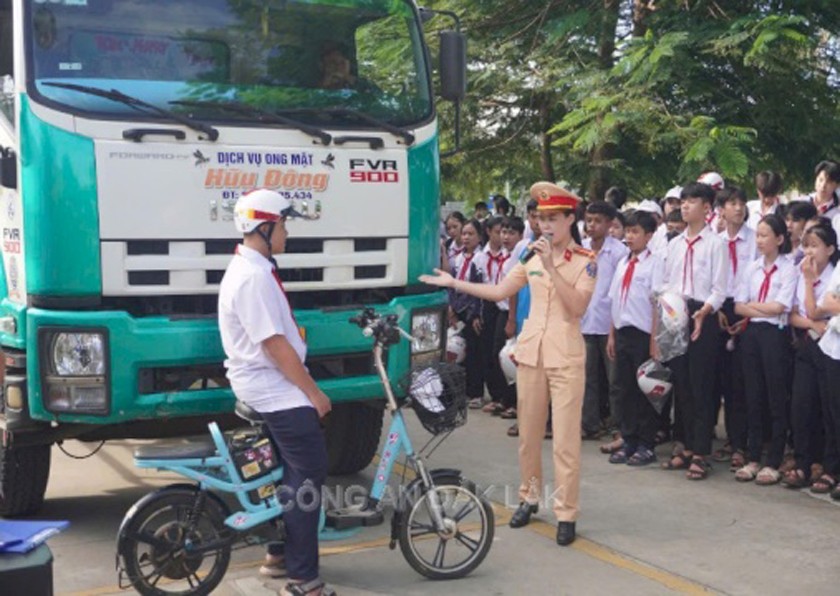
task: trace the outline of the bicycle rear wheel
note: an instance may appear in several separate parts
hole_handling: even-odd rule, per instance
[[[196,512],[196,490],[179,488],[163,492],[139,510],[127,525],[120,553],[123,559],[128,580],[137,591],[145,596],[203,596],[209,594],[223,579],[230,560],[231,545],[225,538],[225,512],[215,499],[206,497],[200,510]]]
[[[469,483],[446,479],[427,492],[411,504],[400,529],[399,542],[402,553],[412,568],[422,575],[431,579],[440,580],[464,577],[479,566],[490,550],[494,534],[494,513],[489,503],[464,486]],[[433,497],[439,499],[444,526],[441,530],[436,530],[431,511]]]

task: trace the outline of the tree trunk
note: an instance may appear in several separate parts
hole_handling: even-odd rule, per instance
[[[540,125],[540,132],[541,170],[544,180],[555,182],[555,174],[551,150],[552,136],[549,132],[552,126],[551,109],[548,97],[541,97],[539,100],[539,105],[538,109]]]
[[[646,20],[651,11],[650,6],[650,0],[634,0],[633,4],[632,23],[632,35],[635,37],[643,37],[646,33],[648,29]]]

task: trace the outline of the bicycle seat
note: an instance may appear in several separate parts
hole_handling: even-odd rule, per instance
[[[203,438],[186,441],[168,441],[156,444],[139,446],[134,450],[134,459],[139,460],[159,459],[164,460],[191,459],[210,457],[216,455],[216,447],[213,441],[210,437]]]
[[[252,424],[259,424],[264,422],[262,416],[255,410],[242,401],[238,400],[236,402],[234,411],[236,415]]]

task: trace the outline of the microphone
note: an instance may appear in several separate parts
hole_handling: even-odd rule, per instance
[[[520,262],[524,264],[528,262],[532,258],[533,258],[536,253],[536,251],[533,244],[520,258]],[[550,245],[552,240],[552,235],[544,232],[543,236],[548,240]]]

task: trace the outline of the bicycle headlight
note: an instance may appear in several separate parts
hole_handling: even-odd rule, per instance
[[[441,311],[437,310],[433,311],[429,311],[414,313],[412,317],[411,328],[411,335],[415,338],[411,345],[412,353],[421,353],[440,349],[441,345],[442,322]]]

